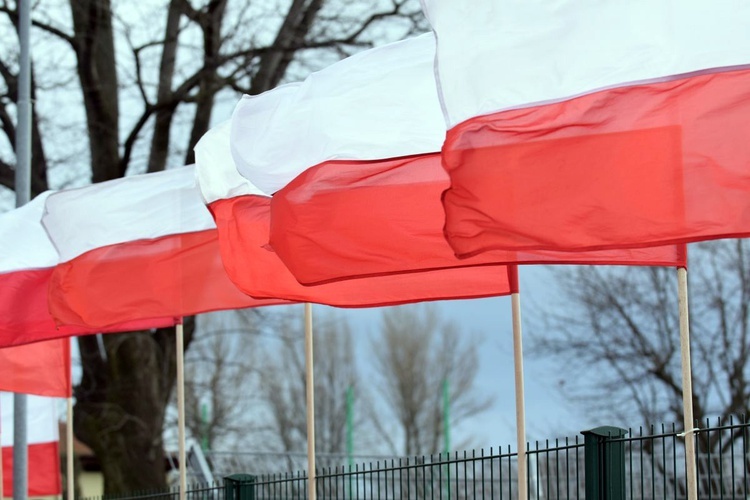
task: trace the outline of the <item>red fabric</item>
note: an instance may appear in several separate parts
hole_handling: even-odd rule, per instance
[[[64,338],[0,349],[0,391],[55,397],[66,398],[71,396],[71,364],[70,342],[69,338]]]
[[[442,167],[439,153],[427,155],[368,162],[342,161],[327,162],[307,170],[272,197],[270,244],[299,281],[305,284],[323,283],[348,278],[505,263],[516,264],[580,264],[685,265],[685,255],[675,246],[658,247],[636,250],[613,250],[593,252],[532,252],[492,251],[467,259],[458,259],[443,236],[444,214],[440,195],[449,185],[448,175]]]
[[[458,256],[465,257],[494,249],[575,251],[660,245],[750,235],[750,70],[744,69],[600,91],[567,101],[502,112],[469,120],[450,130],[443,149],[443,161],[452,183],[444,195],[445,235]]]
[[[48,307],[48,290],[49,282],[54,270],[53,268],[24,270],[0,275],[0,347],[19,345],[28,343],[100,332],[102,330],[73,326],[56,326]],[[140,320],[118,325],[112,325],[107,332],[138,330],[172,325],[176,322],[173,317]]]
[[[268,248],[270,221],[270,200],[266,197],[248,195],[214,202],[210,206],[219,231],[222,256],[229,276],[245,293],[255,297],[277,297],[291,300],[320,303],[341,307],[371,307],[432,300],[470,298],[510,294],[508,267],[500,265],[457,268],[350,280],[316,286],[306,287],[298,282],[274,252]]]
[[[285,303],[281,300],[256,300],[246,296],[229,280],[221,262],[216,229],[197,232],[172,235],[156,239],[130,242],[98,248],[57,266],[51,278],[49,290],[50,311],[58,323],[93,328],[107,328],[113,324],[153,317],[179,317],[219,310],[264,306]]]
[[[28,462],[29,466],[28,489],[28,497],[50,496],[62,494],[62,488],[59,451],[57,442],[28,444]],[[2,447],[3,497],[13,497],[13,447]]]

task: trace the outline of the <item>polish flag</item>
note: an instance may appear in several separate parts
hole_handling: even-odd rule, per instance
[[[509,274],[509,267],[502,265],[490,265],[418,272],[348,280],[308,287],[301,285],[268,245],[271,216],[271,199],[238,173],[230,153],[228,124],[209,130],[196,147],[196,161],[199,185],[218,227],[221,252],[228,274],[238,287],[253,297],[283,298],[289,300],[318,303],[341,307],[374,307],[422,301],[507,295],[516,290]]]
[[[157,173],[139,175],[56,193],[48,197],[42,222],[59,253],[61,262],[50,277],[49,300],[50,311],[58,324],[107,329],[112,324],[148,318],[169,317],[176,318],[205,312],[280,304],[281,300],[256,300],[245,295],[232,284],[223,268],[219,252],[216,227],[196,188],[194,168],[190,166]]]
[[[553,2],[421,0],[437,37],[436,72],[442,105],[449,130],[443,148],[443,163],[451,178],[443,199],[446,219],[445,235],[458,256],[466,257],[494,249],[570,251],[638,247],[750,235],[750,38],[747,34],[750,4],[743,0],[653,2],[646,0],[619,2],[557,0]]]
[[[57,326],[50,314],[48,304],[48,284],[60,258],[41,223],[45,202],[52,192],[44,192],[24,206],[0,215],[0,265],[0,347],[14,346],[47,340],[101,332],[99,330],[77,326]],[[174,324],[172,317],[114,325],[107,331],[128,331]],[[66,349],[60,344],[58,349]]]
[[[245,97],[238,105],[232,120],[231,147],[239,171],[253,183],[258,183],[268,193],[275,193],[271,200],[270,246],[302,284],[310,285],[357,277],[452,269],[499,264],[588,264],[685,265],[685,251],[673,246],[650,249],[567,253],[497,251],[468,260],[458,260],[443,236],[444,216],[440,196],[448,186],[448,176],[441,167],[439,150],[444,139],[445,128],[434,77],[435,40],[432,33],[354,55],[311,76],[302,83],[286,85],[258,96]]]
[[[28,484],[27,497],[53,496],[62,494],[60,463],[60,456],[58,446],[58,424],[55,398],[28,396],[27,401]],[[6,498],[13,496],[13,395],[8,393],[0,393],[0,412],[2,416],[0,424],[0,439],[2,443],[2,464],[3,494]]]

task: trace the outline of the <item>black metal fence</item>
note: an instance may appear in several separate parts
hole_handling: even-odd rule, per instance
[[[621,430],[620,434],[578,437],[527,445],[529,500],[601,498],[592,488],[609,488],[607,497],[638,500],[686,498],[684,436],[673,426]],[[486,450],[426,456],[409,459],[378,460],[354,466],[327,467],[316,472],[316,492],[319,499],[428,499],[451,500],[476,499],[517,499],[517,453],[492,448]],[[707,420],[699,430],[687,436],[696,440],[699,499],[742,499],[750,497],[748,438],[749,425],[745,418],[732,418],[711,426]],[[264,474],[231,479],[212,485],[193,485],[188,488],[187,500],[238,500],[307,499],[307,477],[305,471],[292,474]],[[178,500],[178,490],[172,489],[167,492],[146,492],[131,495],[107,496],[105,500]]]

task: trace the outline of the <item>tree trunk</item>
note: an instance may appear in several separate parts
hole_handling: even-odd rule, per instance
[[[118,83],[110,0],[70,0],[75,33],[74,42],[76,49],[78,75],[80,79],[86,113],[92,168],[92,182],[100,182],[121,177],[124,173],[119,170],[118,103]]]
[[[273,88],[279,84],[295,54],[294,47],[301,46],[312,24],[323,5],[323,0],[294,0],[288,11],[273,43],[273,50],[267,52],[261,59],[258,72],[253,79],[249,94],[254,95],[259,94]]]
[[[105,493],[123,493],[141,489],[166,488],[166,460],[163,447],[162,435],[165,411],[176,376],[175,332],[173,328],[164,328],[152,333],[147,331],[124,334],[79,337],[83,373],[81,384],[76,388],[75,429],[78,438],[92,448],[100,461],[105,481]],[[185,323],[185,346],[192,340],[195,322],[191,320]]]
[[[200,139],[209,129],[216,94],[221,88],[221,84],[218,80],[218,74],[213,70],[206,72],[200,80],[198,94],[196,98],[196,111],[186,154],[185,163],[190,164],[195,163],[194,148]],[[217,68],[222,39],[221,28],[227,2],[226,0],[211,0],[205,12],[201,14],[200,21],[203,32],[204,58],[204,68]]]
[[[179,25],[182,12],[182,2],[178,0],[172,0],[169,5],[162,54],[159,71],[159,84],[157,96],[157,103],[162,104],[172,100],[172,88],[178,43]],[[155,114],[155,122],[147,171],[150,173],[165,170],[168,153],[171,128],[173,117],[178,104],[176,101],[167,107],[159,109]]]
[[[83,371],[81,385],[76,389],[75,428],[77,437],[93,449],[103,469],[105,493],[120,493],[141,489],[166,487],[166,466],[162,438],[165,411],[175,379],[175,334],[173,328],[152,331],[79,338]],[[118,127],[118,87],[110,0],[70,0],[75,31],[74,39],[88,127],[93,181],[97,182],[120,178],[124,173],[120,166]],[[193,320],[186,322],[186,347],[192,337]]]
[[[48,189],[47,174],[47,160],[42,141],[39,126],[39,117],[34,106],[32,106],[31,125],[32,140],[31,151],[31,193],[33,197]],[[13,74],[4,64],[0,64],[0,75],[5,82],[8,96],[17,107],[18,101],[18,74]],[[6,108],[0,106],[0,124],[5,132],[9,143],[15,147],[16,141],[16,128]],[[31,81],[31,95],[32,103],[36,101],[36,81],[32,66]],[[1,185],[15,186],[15,179],[11,179],[10,182],[0,182]]]

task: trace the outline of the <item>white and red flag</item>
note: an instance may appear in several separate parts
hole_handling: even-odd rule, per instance
[[[238,287],[253,297],[274,297],[297,301],[320,303],[340,307],[371,307],[432,300],[470,298],[511,294],[515,287],[506,265],[491,265],[413,272],[364,277],[313,286],[302,286],[268,245],[271,219],[271,199],[238,173],[229,151],[229,132],[226,124],[213,129],[204,136],[196,147],[196,162],[200,188],[217,224],[222,255],[228,274]]]
[[[678,243],[750,235],[750,39],[747,35],[750,4],[743,0],[649,1],[603,2],[591,0],[513,1],[475,0],[463,3],[450,0],[421,0],[437,37],[436,76],[449,131],[442,150],[444,166],[450,175],[450,186],[443,198],[446,220],[445,235],[457,254],[464,257],[495,249],[576,251]]]
[[[183,167],[158,173],[139,175],[56,193],[47,199],[43,223],[60,256],[61,263],[56,267],[50,279],[49,296],[50,311],[59,324],[105,329],[116,323],[162,317],[178,318],[204,312],[279,304],[282,300],[255,300],[240,292],[228,278],[221,262],[215,225],[196,188],[194,167]]]
[[[0,300],[0,348],[52,339],[95,333],[99,330],[84,327],[56,325],[49,312],[48,301],[48,287],[50,279],[59,261],[59,256],[42,225],[41,220],[45,202],[51,191],[40,195],[26,205],[0,215]],[[171,318],[158,318],[150,321],[113,325],[111,331],[125,331],[160,326],[173,322]]]
[[[360,53],[328,67],[298,84],[291,84],[258,96],[246,97],[239,104],[232,118],[231,149],[239,171],[253,183],[258,182],[271,197],[270,245],[300,283],[311,285],[345,279],[440,270],[459,276],[477,266],[520,263],[666,265],[685,265],[685,253],[678,247],[590,252],[530,252],[496,251],[469,259],[457,259],[443,235],[444,216],[440,199],[449,182],[438,153],[446,133],[434,77],[435,40],[431,33]],[[234,209],[212,208],[218,220],[224,212],[228,224],[233,224]],[[247,203],[241,198],[231,197],[220,205]]]
[[[44,497],[62,494],[57,414],[55,398],[35,396],[27,396],[27,403],[28,484],[27,497]],[[0,439],[2,443],[2,461],[3,495],[9,497],[13,496],[13,395],[3,392],[0,396]]]

